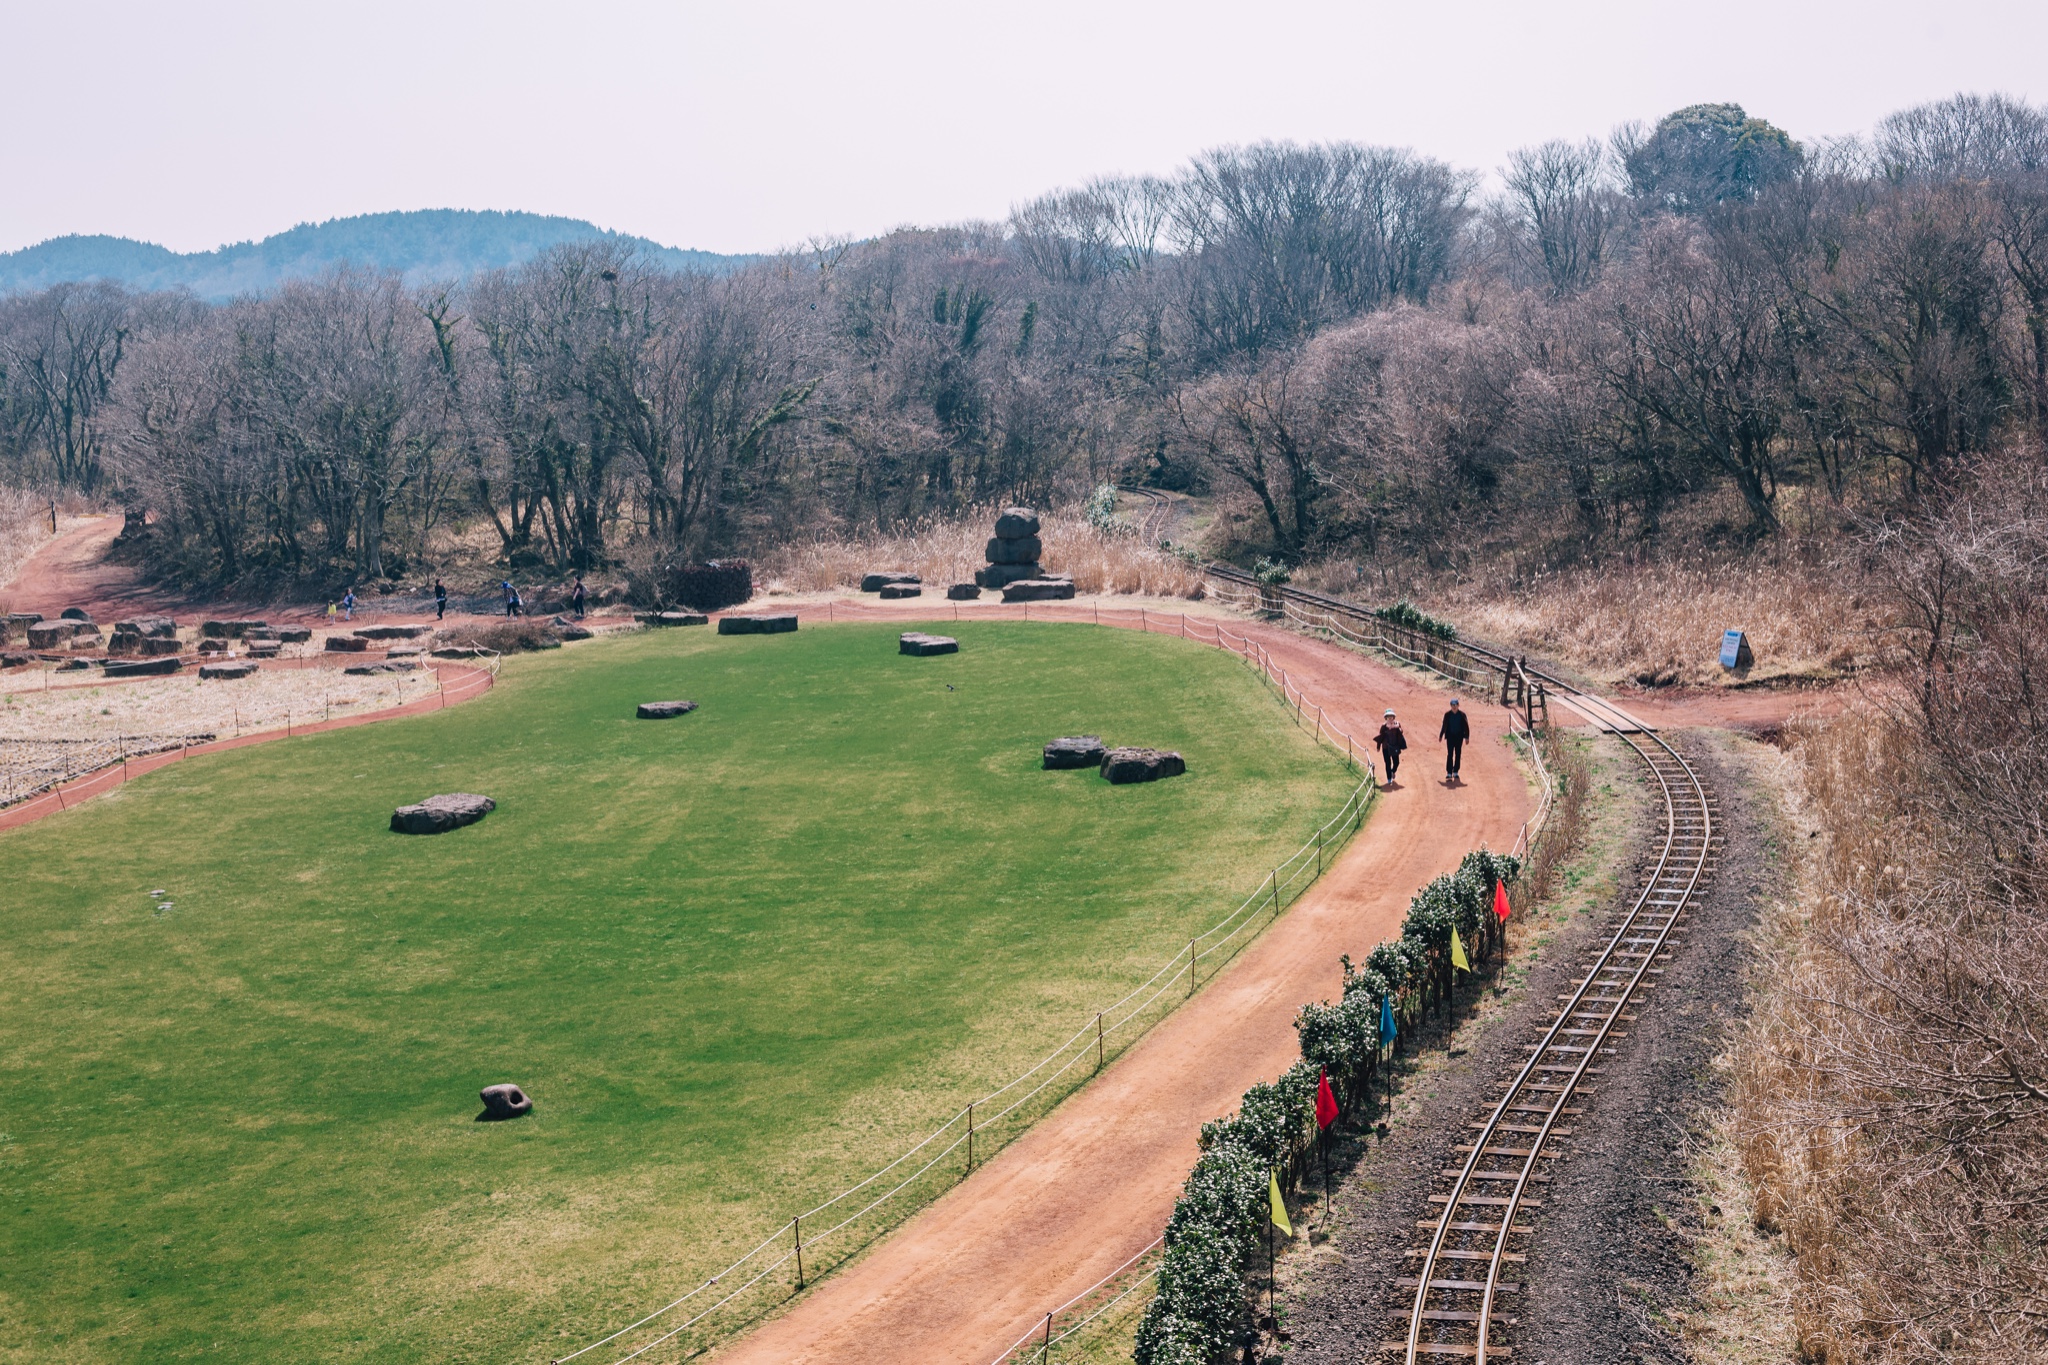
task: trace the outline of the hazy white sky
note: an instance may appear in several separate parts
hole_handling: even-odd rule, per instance
[[[440,3],[436,0],[230,3],[165,0],[0,0],[6,76],[0,83],[0,251],[71,232],[124,234],[191,251],[356,212],[435,207],[522,209],[575,216],[679,246],[742,252],[900,225],[1000,216],[1013,202],[1099,173],[1168,170],[1207,145],[1282,138],[1403,144],[1473,169],[1493,170],[1511,148],[1556,136],[1581,137],[1700,101],[1735,101],[1803,138],[1860,131],[1892,109],[1968,89],[2048,100],[2048,3],[2043,0],[1728,0],[1712,5],[1586,0],[1445,3],[1050,0],[979,6],[899,0],[864,3]]]

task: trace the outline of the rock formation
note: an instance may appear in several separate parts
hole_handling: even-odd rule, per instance
[[[1040,519],[1030,508],[1012,507],[1003,510],[996,521],[994,537],[988,541],[985,552],[989,565],[976,574],[975,581],[980,587],[1001,589],[1014,581],[1047,577],[1039,562],[1043,545],[1039,537]]]

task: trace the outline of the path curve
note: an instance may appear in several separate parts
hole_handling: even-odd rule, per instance
[[[1370,734],[1386,705],[1398,709],[1416,742],[1410,764],[1326,875],[1262,937],[1106,1071],[860,1261],[824,1281],[787,1312],[721,1352],[721,1361],[790,1363],[889,1360],[985,1365],[1054,1307],[1114,1271],[1158,1235],[1196,1155],[1199,1124],[1230,1111],[1248,1085],[1275,1077],[1299,1056],[1292,1018],[1302,1002],[1335,997],[1341,990],[1340,954],[1362,957],[1378,941],[1396,935],[1414,891],[1480,845],[1509,848],[1533,806],[1528,782],[1502,742],[1507,718],[1499,707],[1476,706],[1464,785],[1444,784],[1441,747],[1432,740],[1446,694],[1386,665],[1284,630],[1230,619],[1227,628],[1258,640],[1330,719],[1354,734]],[[864,603],[833,608],[835,619],[932,620],[932,611],[891,611]],[[1033,606],[1032,619],[1089,620],[1090,608]],[[1153,629],[1175,634],[1177,617],[1153,614]]]

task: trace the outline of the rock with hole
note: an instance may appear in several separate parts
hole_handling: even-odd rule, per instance
[[[532,1099],[517,1084],[505,1083],[484,1087],[479,1093],[485,1111],[476,1119],[483,1122],[502,1121],[523,1116],[531,1112],[533,1105]]]

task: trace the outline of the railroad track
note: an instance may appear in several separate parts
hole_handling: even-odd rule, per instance
[[[1145,504],[1145,510],[1138,524],[1139,535],[1148,543],[1157,544],[1164,534],[1172,516],[1172,502],[1167,496],[1155,490],[1135,487],[1121,487],[1119,491]]]
[[[1519,1277],[1540,1237],[1541,1190],[1550,1180],[1543,1167],[1562,1156],[1601,1068],[1599,1059],[1614,1055],[1653,994],[1662,965],[1680,944],[1681,925],[1716,870],[1716,800],[1681,751],[1610,704],[1577,692],[1572,705],[1625,743],[1643,761],[1662,798],[1662,846],[1632,905],[1610,927],[1610,933],[1537,1041],[1523,1045],[1530,1055],[1517,1072],[1503,1080],[1501,1097],[1468,1127],[1469,1141],[1457,1144],[1454,1165],[1439,1172],[1434,1215],[1417,1222],[1429,1241],[1407,1253],[1408,1268],[1392,1283],[1399,1302],[1406,1305],[1407,1336],[1383,1343],[1383,1352],[1400,1355],[1408,1365],[1436,1357],[1511,1360],[1516,1317],[1510,1305],[1523,1289]]]

